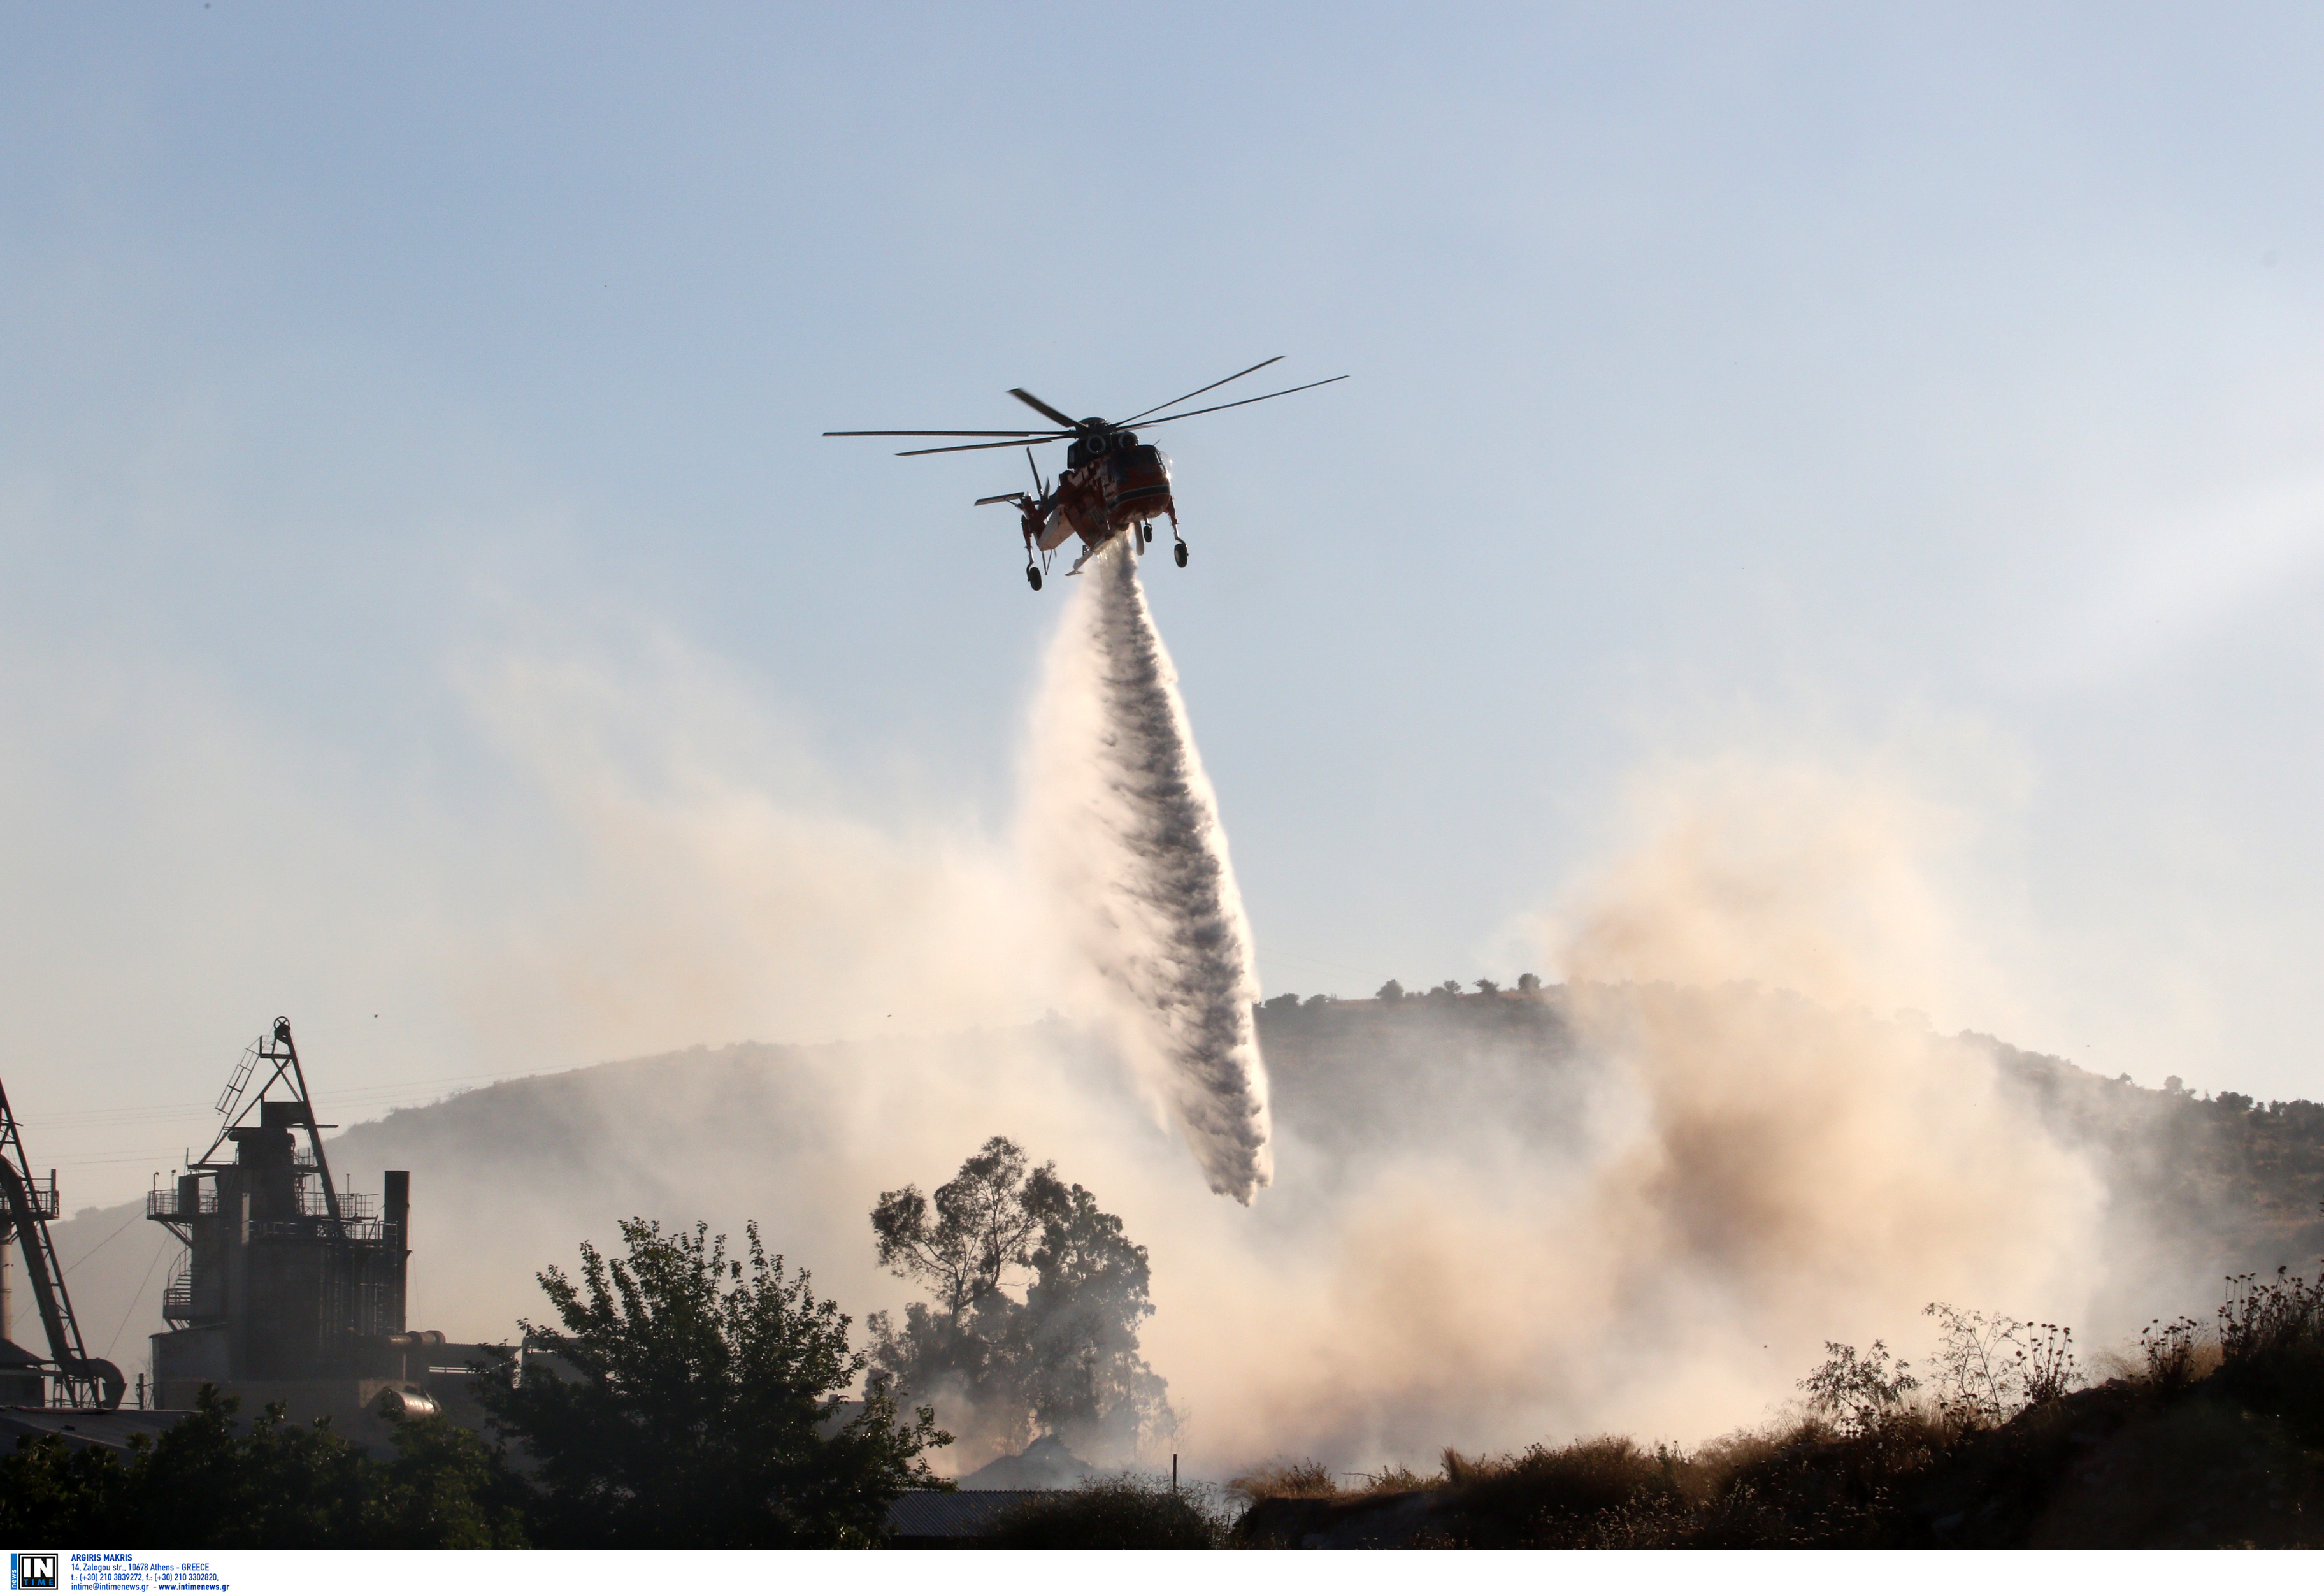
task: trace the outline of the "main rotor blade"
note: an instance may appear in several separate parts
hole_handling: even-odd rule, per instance
[[[1125,427],[1133,424],[1144,416],[1206,393],[1279,361],[1286,357],[1278,356],[1228,377],[1143,411],[1115,424]]]
[[[997,503],[1018,503],[1026,496],[1020,493],[1013,493],[979,498],[974,501],[974,507]]]
[[[1153,417],[1139,422],[1141,426],[1151,427],[1168,422],[1258,402],[1347,379],[1348,373],[1342,376],[1228,403],[1168,416]]]
[[[1077,431],[1077,423],[1074,419],[1065,414],[1021,388],[1011,388],[1010,394],[1065,429]]]
[[[897,458],[918,455],[1019,446],[1010,440],[1002,441],[959,445],[898,451]],[[1059,440],[1075,434],[1063,432],[1036,436],[1036,441]]]
[[[1051,435],[1046,432],[949,430],[945,431],[826,431],[821,435],[827,437],[863,436],[904,437],[945,436],[1016,439],[1046,437]]]

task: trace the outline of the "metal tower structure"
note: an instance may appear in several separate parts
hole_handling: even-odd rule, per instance
[[[246,1138],[246,1123],[253,1110],[266,1103],[268,1091],[279,1081],[292,1092],[290,1105],[296,1110],[283,1116],[307,1131],[312,1170],[318,1175],[327,1219],[333,1226],[344,1228],[346,1222],[319,1135],[320,1129],[337,1127],[318,1125],[288,1016],[277,1016],[271,1030],[243,1053],[214,1108],[223,1117],[220,1129],[202,1156],[189,1168],[208,1170],[222,1167],[212,1161],[222,1145]],[[260,1063],[272,1064],[272,1071],[253,1093],[248,1084]]]
[[[28,1282],[48,1340],[51,1379],[58,1405],[115,1408],[120,1404],[125,1383],[120,1370],[111,1361],[88,1357],[48,1229],[48,1220],[60,1210],[53,1170],[45,1191],[36,1182],[24,1153],[19,1126],[0,1084],[0,1260],[5,1260],[5,1243],[14,1238],[23,1253]]]
[[[222,1124],[208,1150],[189,1164],[173,1189],[152,1192],[146,1216],[170,1229],[188,1248],[164,1286],[162,1311],[171,1330],[153,1338],[154,1376],[164,1404],[189,1402],[198,1385],[384,1377],[402,1366],[409,1197],[409,1173],[388,1171],[384,1201],[339,1189],[331,1172],[315,1110],[288,1018],[280,1017],[241,1056],[217,1103]]]

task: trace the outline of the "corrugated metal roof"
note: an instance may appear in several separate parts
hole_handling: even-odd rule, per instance
[[[1053,1498],[1068,1492],[1032,1489],[963,1489],[952,1491],[919,1490],[904,1492],[890,1507],[886,1524],[891,1535],[899,1538],[956,1540],[976,1538],[988,1532],[1002,1512],[1014,1505]]]

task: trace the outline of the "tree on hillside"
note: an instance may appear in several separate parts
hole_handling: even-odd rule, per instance
[[[931,1199],[911,1185],[882,1193],[872,1214],[879,1260],[898,1275],[931,1286],[938,1300],[908,1306],[900,1328],[885,1314],[874,1315],[873,1381],[909,1399],[939,1403],[947,1419],[994,1451],[1018,1451],[1039,1433],[1056,1434],[1070,1447],[1120,1452],[1174,1424],[1163,1381],[1139,1355],[1138,1327],[1151,1312],[1148,1255],[1084,1188],[1061,1182],[1052,1163],[1033,1169],[1015,1144],[995,1136]]]
[[[1406,992],[1398,981],[1390,978],[1376,993],[1376,997],[1385,1003],[1392,1003],[1401,1000]]]
[[[729,1258],[724,1239],[632,1219],[620,1227],[628,1255],[609,1260],[585,1242],[578,1282],[552,1266],[537,1277],[558,1317],[556,1328],[523,1322],[528,1356],[505,1358],[498,1377],[480,1381],[484,1405],[537,1462],[535,1518],[551,1544],[642,1547],[869,1545],[881,1539],[888,1505],[903,1490],[933,1481],[921,1453],[948,1442],[924,1408],[907,1423],[878,1387],[851,1417],[844,1396],[868,1360],[847,1348],[848,1317],[812,1294],[810,1276],[766,1254],[755,1225],[748,1226],[747,1258]],[[580,1377],[567,1379],[536,1352],[549,1353]]]

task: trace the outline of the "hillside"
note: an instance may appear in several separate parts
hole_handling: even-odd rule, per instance
[[[2060,1058],[2022,1051],[1995,1037],[1964,1032],[1957,1040],[1988,1053],[2062,1142],[2087,1150],[2105,1180],[2113,1227],[2157,1263],[2210,1275],[2304,1266],[2324,1254],[2324,1105],[2308,1100],[2258,1102],[2231,1090],[2210,1098],[2096,1075]],[[1258,1019],[1280,1117],[1306,1132],[1343,1143],[1440,1119],[1467,1099],[1473,1083],[1524,1071],[1557,1071],[1575,1048],[1563,990],[1412,996],[1399,1001],[1275,998],[1260,1006]],[[1548,1144],[1572,1125],[1569,1117],[1542,1113],[1570,1103],[1510,1089],[1508,1101],[1534,1117],[1526,1130]]]
[[[1490,1446],[1614,1422],[1694,1437],[1750,1419],[1786,1391],[1821,1339],[1899,1335],[1931,1295],[2036,1317],[2040,1303],[1977,1286],[1987,1241],[1891,1260],[1880,1294],[1840,1294],[1818,1251],[1743,1260],[1757,1275],[1692,1276],[1698,1253],[1630,1257],[1614,1319],[1554,1327],[1554,1346],[1462,1338],[1475,1323],[1539,1335],[1515,1303],[1470,1303],[1440,1290],[1445,1317],[1396,1326],[1394,1341],[1349,1340],[1334,1320],[1362,1306],[1379,1248],[1461,1247],[1425,1266],[1504,1270],[1507,1241],[1470,1242],[1447,1229],[1477,1210],[1460,1190],[1533,1189],[1549,1266],[1588,1239],[1589,1208],[1554,1206],[1603,1150],[1606,1075],[1576,1042],[1571,992],[1545,992],[1265,1004],[1259,1013],[1277,1127],[1277,1183],[1248,1212],[1211,1198],[1104,1049],[1062,1024],[907,1042],[697,1049],[494,1085],[349,1128],[332,1140],[334,1164],[370,1189],[386,1166],[414,1173],[413,1321],[462,1340],[503,1338],[540,1307],[532,1275],[632,1213],[736,1231],[750,1219],[854,1315],[900,1304],[904,1288],[873,1266],[864,1214],[881,1189],[941,1179],[983,1135],[1007,1132],[1097,1190],[1155,1252],[1157,1313],[1148,1340],[1156,1363],[1197,1415],[1182,1445],[1232,1462],[1282,1447],[1325,1450],[1355,1461],[1430,1453],[1445,1442]],[[2324,1108],[2143,1089],[1973,1035],[1927,1041],[1932,1069],[1992,1068],[2006,1113],[2033,1119],[2089,1166],[2104,1193],[2089,1264],[2104,1276],[2089,1303],[2084,1341],[2122,1340],[2149,1316],[2208,1310],[2224,1274],[2309,1265],[2324,1247]],[[89,1338],[134,1371],[156,1315],[167,1251],[128,1208],[86,1210],[56,1228]],[[1764,1120],[1815,1121],[1824,1107],[1773,1083],[1711,1121],[1709,1145],[1763,1145]],[[1276,1333],[1324,1349],[1311,1356],[1255,1359],[1231,1320],[1268,1300]],[[1786,1045],[1843,1048],[1895,1038],[1860,1019],[1803,1031],[1789,1009]],[[1712,1371],[1665,1389],[1637,1365],[1651,1347]],[[1733,1322],[1673,1318],[1669,1302],[1701,1298],[1717,1289]],[[2042,1229],[2046,1213],[2000,1201],[2002,1234]],[[1544,1368],[1557,1378],[1516,1398],[1494,1386]],[[1375,1345],[1360,1365],[1332,1346]]]

